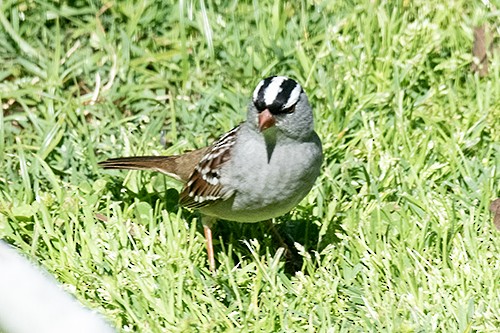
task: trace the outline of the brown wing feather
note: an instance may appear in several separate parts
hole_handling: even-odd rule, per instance
[[[239,127],[236,127],[219,138],[210,148],[205,155],[194,168],[194,170],[180,195],[180,204],[189,208],[198,208],[209,205],[214,202],[231,196],[234,193],[229,189],[224,187],[220,182],[220,169],[231,157],[231,147],[234,145]]]
[[[152,170],[158,171],[180,180],[186,182],[183,190],[180,195],[180,204],[189,208],[199,208],[205,206],[222,199],[230,197],[233,193],[230,189],[223,187],[220,183],[220,169],[231,157],[231,148],[234,144],[239,126],[220,137],[212,146],[189,152],[181,155],[167,156],[149,156],[127,157],[109,159],[98,164],[101,167],[108,169],[119,169]]]

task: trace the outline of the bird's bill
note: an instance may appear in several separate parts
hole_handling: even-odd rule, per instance
[[[259,113],[258,118],[259,129],[261,132],[275,125],[276,121],[274,117],[268,109],[266,109]]]

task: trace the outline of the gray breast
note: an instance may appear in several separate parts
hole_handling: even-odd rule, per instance
[[[234,198],[225,202],[221,202],[202,210],[202,212],[223,219],[245,222],[255,222],[265,220],[285,214],[298,204],[310,190],[319,174],[322,156],[321,149],[317,136],[312,138],[311,141],[301,142],[279,138],[281,144],[273,145],[273,141],[266,143],[261,135],[247,135],[245,141],[238,141],[234,147],[231,162],[226,165],[222,171],[221,181],[225,186],[229,186],[235,190]]]

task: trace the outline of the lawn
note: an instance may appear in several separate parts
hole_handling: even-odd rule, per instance
[[[85,305],[101,313],[122,332],[497,332],[500,325],[500,232],[496,229],[488,206],[500,193],[500,56],[498,36],[488,54],[488,73],[482,76],[472,70],[474,27],[485,26],[488,35],[500,35],[499,1],[359,1],[184,1],[163,3],[150,1],[5,1],[0,1],[0,125],[0,236],[47,270]],[[198,214],[176,205],[181,184],[158,173],[134,171],[111,171],[99,169],[97,163],[109,157],[176,154],[205,146],[245,119],[246,107],[256,83],[273,74],[290,76],[302,84],[314,108],[315,128],[323,142],[324,163],[315,187],[296,209],[275,221],[277,229],[294,245],[301,258],[298,267],[290,267],[266,225],[219,222],[214,230],[217,271],[211,274],[207,266],[203,233]]]

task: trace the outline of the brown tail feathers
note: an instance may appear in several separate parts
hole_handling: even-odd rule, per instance
[[[98,163],[99,166],[108,169],[122,169],[145,170],[151,170],[161,172],[179,180],[186,182],[194,169],[206,151],[206,148],[185,153],[181,155],[167,156],[146,156],[128,157],[114,158]]]

